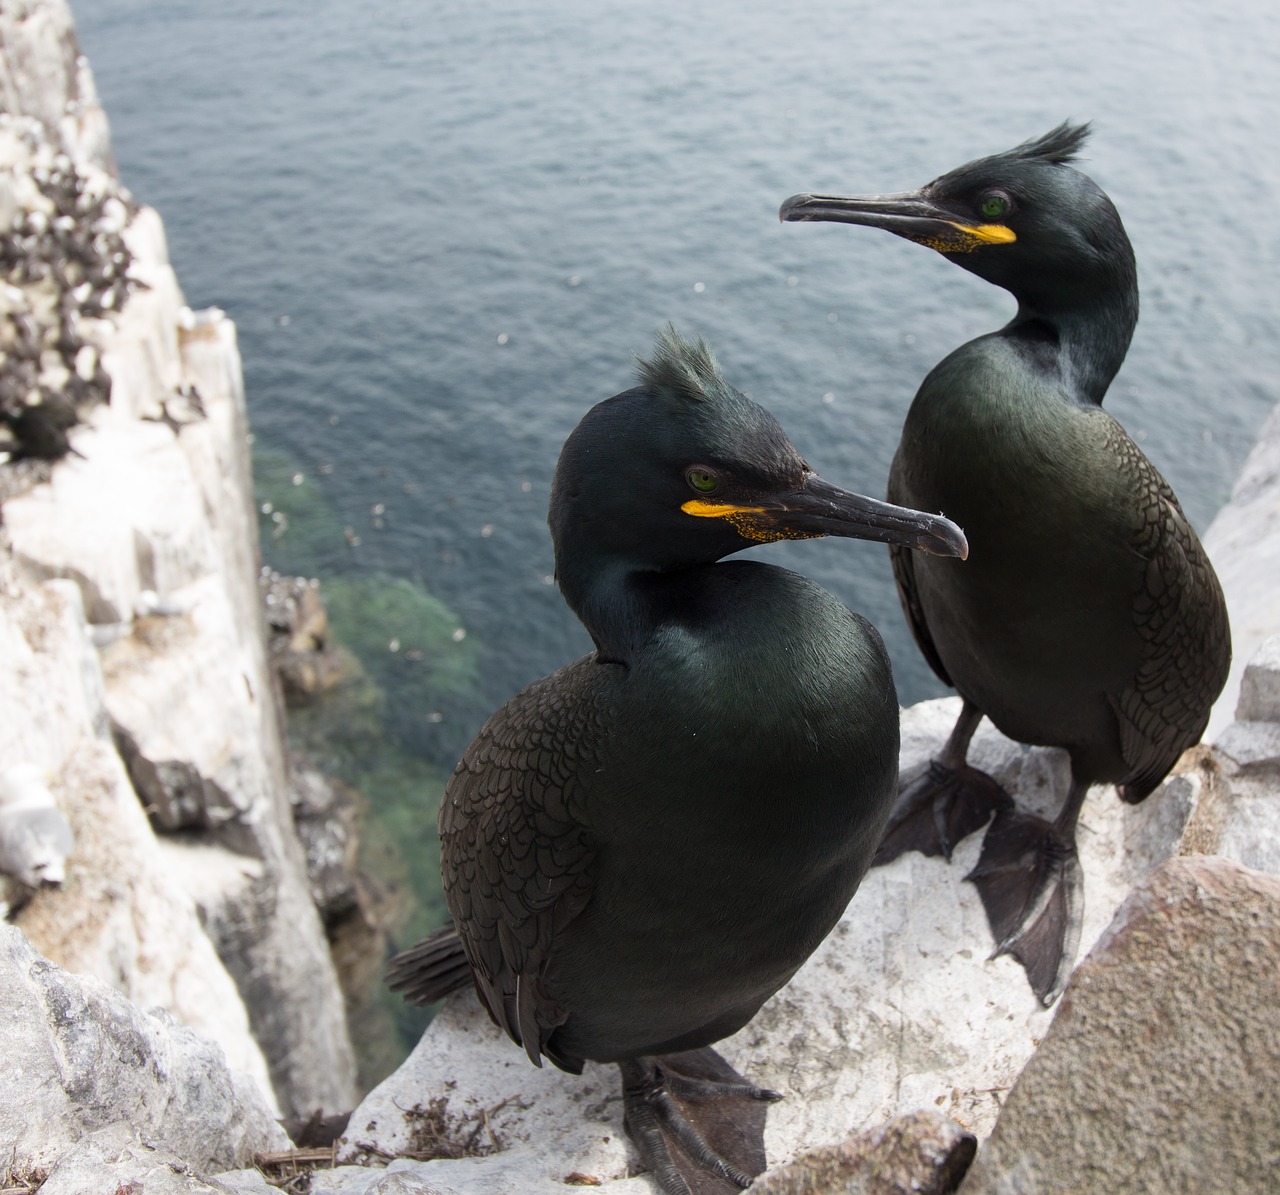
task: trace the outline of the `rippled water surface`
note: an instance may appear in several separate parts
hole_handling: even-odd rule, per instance
[[[1005,148],[1070,117],[1096,124],[1085,167],[1116,200],[1137,249],[1143,318],[1107,406],[1133,431],[1205,529],[1280,389],[1277,278],[1279,8],[1256,0],[1232,6],[1104,3],[874,4],[845,0],[549,3],[263,0],[93,0],[75,5],[81,39],[98,78],[124,182],[163,214],[180,279],[192,305],[221,305],[238,323],[257,445],[333,515],[310,532],[309,557],[324,576],[409,578],[441,598],[461,620],[480,672],[476,691],[419,712],[389,673],[390,703],[421,723],[423,751],[446,767],[490,710],[518,687],[590,646],[553,587],[544,509],[559,444],[589,405],[632,384],[631,359],[667,320],[712,342],[730,379],[773,410],[809,461],[831,481],[881,493],[906,407],[925,371],[955,345],[1006,320],[1010,298],[930,253],[874,230],[778,224],[777,204],[796,190],[866,192],[911,189],[966,159]],[[904,702],[942,691],[910,642],[880,546],[824,541],[772,546],[766,556],[811,574],[878,623],[890,646]],[[285,557],[291,531],[264,545],[268,558]]]

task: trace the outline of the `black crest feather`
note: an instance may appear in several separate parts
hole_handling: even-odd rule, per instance
[[[1009,151],[1009,156],[1028,160],[1037,159],[1056,164],[1066,164],[1076,161],[1080,152],[1091,133],[1091,126],[1089,122],[1074,124],[1064,121],[1046,134],[1023,143]]]
[[[658,391],[669,391],[691,400],[702,401],[724,388],[726,384],[712,350],[701,337],[695,342],[688,341],[670,324],[658,335],[651,359],[635,358],[640,384]]]

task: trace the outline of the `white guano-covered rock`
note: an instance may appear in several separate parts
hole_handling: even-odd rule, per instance
[[[219,1047],[160,1012],[144,1013],[115,991],[93,978],[74,976],[41,957],[17,928],[0,925],[0,1061],[0,1136],[15,1159],[27,1164],[51,1163],[91,1132],[121,1122],[132,1126],[151,1145],[175,1153],[194,1169],[223,1170],[248,1163],[256,1150],[281,1147],[285,1140],[254,1084],[230,1071]]]
[[[0,5],[0,112],[30,115],[42,125],[60,152],[102,169],[109,168],[111,160],[107,122],[97,96],[93,77],[77,46],[67,0],[41,0]]]
[[[99,977],[140,1007],[159,1007],[219,1044],[233,1068],[253,1078],[268,1108],[278,1111],[265,1058],[251,1032],[247,1013],[239,992],[202,927],[191,894],[174,878],[180,873],[160,850],[118,756],[107,741],[84,742],[57,778],[57,787],[65,793],[81,848],[71,866],[68,881],[56,890],[43,889],[18,913],[17,924],[41,952],[72,972]]]
[[[69,457],[55,469],[49,482],[5,503],[5,518],[17,557],[34,576],[70,577],[81,587],[89,621],[104,624],[130,621],[141,593],[148,590],[166,594],[213,572],[217,562],[207,515],[189,465],[168,426],[154,422],[128,422],[103,415],[96,429],[84,429],[74,437],[85,457]]]

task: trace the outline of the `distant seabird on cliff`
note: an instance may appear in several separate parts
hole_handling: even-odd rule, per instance
[[[66,861],[73,847],[73,835],[65,817],[58,808],[39,768],[29,764],[12,765],[0,773],[0,872],[8,875],[30,888],[59,885],[64,881]]]

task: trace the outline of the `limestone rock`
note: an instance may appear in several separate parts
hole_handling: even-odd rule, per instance
[[[1212,751],[1201,750],[1195,755],[1203,790],[1180,852],[1221,855],[1270,874],[1280,875],[1280,635],[1264,641],[1245,667],[1239,703],[1240,717],[1220,731]]]
[[[185,455],[176,449],[173,433],[162,424],[127,422],[109,415],[99,418],[93,432],[85,431],[77,441],[86,458],[68,458],[54,470],[51,481],[5,503],[5,518],[18,555],[34,575],[70,577],[81,586],[90,622],[116,623],[130,619],[136,601],[145,589],[168,593],[214,571],[217,563],[206,513]]]
[[[0,925],[0,1003],[6,1014],[0,1021],[0,1136],[17,1160],[29,1165],[50,1164],[87,1134],[122,1121],[134,1127],[154,1147],[171,1151],[195,1169],[221,1170],[248,1163],[256,1149],[280,1148],[284,1137],[253,1083],[230,1072],[218,1047],[162,1013],[145,1013],[98,980],[71,975],[40,956],[17,928]]]
[[[1236,481],[1231,498],[1215,518],[1204,537],[1205,548],[1219,576],[1226,598],[1233,642],[1233,661],[1227,683],[1213,710],[1205,738],[1212,743],[1235,716],[1244,671],[1263,642],[1280,631],[1280,588],[1275,581],[1280,575],[1280,407],[1275,408],[1267,420]]]
[[[1264,640],[1247,663],[1242,678],[1239,698],[1235,716],[1239,721],[1280,723],[1280,633]]]
[[[938,1113],[921,1111],[854,1137],[844,1143],[805,1152],[791,1162],[766,1174],[751,1188],[756,1195],[948,1195],[956,1189],[972,1161],[977,1143],[974,1136]]]
[[[177,1154],[142,1141],[127,1125],[118,1123],[88,1135],[61,1155],[39,1190],[46,1195],[81,1195],[99,1191],[118,1195],[232,1195],[231,1189],[214,1179],[205,1179],[194,1174],[189,1163]],[[263,1188],[270,1195],[271,1188]]]
[[[269,1184],[260,1171],[255,1168],[225,1172],[214,1176],[214,1180],[233,1195],[275,1195],[282,1188]]]
[[[295,823],[305,853],[313,900],[327,924],[335,923],[351,912],[359,901],[358,865],[360,798],[355,791],[325,775],[304,759],[296,756],[291,760],[290,791]]]
[[[208,904],[196,893],[204,926],[244,998],[256,1039],[262,1044],[283,1111],[292,1115],[304,1115],[315,1109],[342,1110],[354,1103],[354,1060],[346,1025],[341,995],[318,916],[304,886],[265,877],[218,891]]]
[[[276,1101],[264,1055],[252,1034],[243,999],[199,922],[194,902],[159,848],[116,754],[104,740],[85,741],[57,777],[57,788],[68,795],[66,802],[81,844],[67,881],[61,888],[39,892],[21,911],[15,921],[42,954],[68,970],[105,981],[139,1007],[162,1007],[184,1024],[217,1041],[233,1067],[254,1079],[268,1107],[276,1112]]]
[[[84,619],[78,591],[65,580],[31,586],[13,578],[0,593],[0,659],[4,659],[6,683],[0,685],[0,757],[10,766],[24,763],[37,767],[43,776],[59,771],[82,738],[103,736],[109,731],[102,701],[102,682],[99,664],[84,634]]]
[[[261,853],[252,843],[253,834],[238,826],[270,796],[271,776],[258,758],[242,747],[260,738],[260,704],[274,701],[264,678],[255,676],[254,662],[241,637],[221,577],[211,572],[172,593],[174,598],[191,612],[177,617],[138,619],[131,632],[102,651],[107,704],[121,749],[139,794],[160,830],[197,829],[222,831],[227,844],[247,854]]]
[[[304,705],[349,680],[361,670],[347,649],[329,642],[328,613],[321,599],[318,580],[301,577],[287,577],[264,567],[258,579],[269,635],[270,661],[280,679],[286,702],[291,707]]]
[[[156,853],[155,841],[108,737],[98,659],[87,641],[79,591],[69,580],[27,585],[10,576],[0,595],[0,646],[10,683],[0,685],[0,755],[11,767],[26,767],[44,778],[71,824],[79,844],[60,888],[37,891],[15,916],[45,955],[66,968],[97,976],[142,1005],[161,1005],[192,1027],[217,1039],[237,1067],[252,1075],[270,1092],[265,1062],[250,1033],[242,1001],[199,924],[193,903]]]
[[[1001,1116],[962,1188],[964,1195],[1012,1195],[1016,1192],[1123,1191],[1125,1195],[1210,1190],[1243,1195],[1275,1191],[1280,1102],[1275,1076],[1280,1067],[1280,881],[1226,860],[1190,856],[1164,864],[1126,901],[1109,930],[1072,978],[1053,1026],[1012,1090]]]

